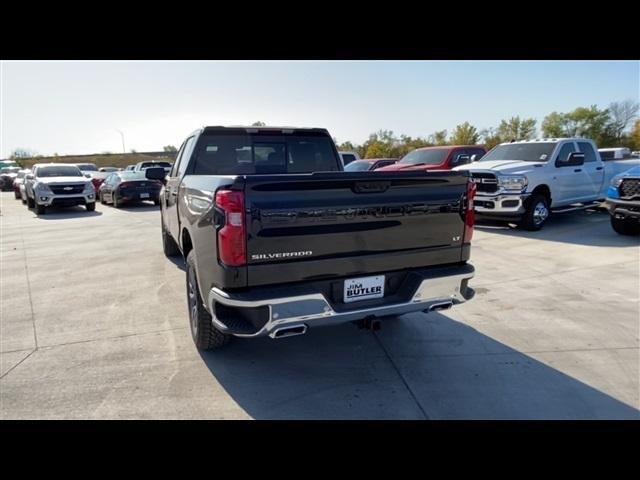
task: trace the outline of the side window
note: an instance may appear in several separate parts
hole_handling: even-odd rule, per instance
[[[451,164],[453,166],[457,166],[462,165],[466,163],[469,163],[469,160],[465,161],[460,158],[462,155],[466,155],[470,153],[462,149],[458,149],[453,152],[451,159],[452,157]]]
[[[562,161],[566,161],[571,153],[575,152],[576,150],[573,142],[567,142],[562,146],[556,159],[556,161],[558,160]]]
[[[181,156],[184,150],[185,143],[184,141],[178,152],[176,155],[176,157],[169,174],[170,178],[175,176],[180,162]]]
[[[179,163],[176,161],[177,167],[175,176],[179,177],[179,178],[183,177],[189,162],[194,147],[195,137],[192,136],[187,139],[184,145],[181,157]]]
[[[344,164],[345,166],[353,161],[355,161],[355,156],[352,154],[343,154],[342,156]]]
[[[596,161],[596,157],[595,152],[591,144],[587,142],[578,142],[578,146],[581,152],[585,154],[585,160],[584,158],[585,163],[590,162],[594,162]]]
[[[478,160],[484,156],[485,154],[485,152],[483,150],[479,149],[472,149],[467,151],[470,156],[475,155],[476,155],[476,160]]]

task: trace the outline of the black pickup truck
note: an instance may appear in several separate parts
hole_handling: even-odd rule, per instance
[[[473,198],[475,187],[465,172],[440,171],[424,172],[344,172],[336,147],[326,129],[259,127],[206,127],[193,132],[182,145],[160,195],[163,249],[167,256],[183,255],[186,260],[186,283],[191,331],[198,349],[214,349],[224,345],[233,337],[255,337],[265,335],[276,338],[306,333],[308,328],[351,321],[367,328],[379,328],[379,319],[416,311],[442,310],[472,298],[474,291],[467,285],[475,270],[468,262],[473,228]]]

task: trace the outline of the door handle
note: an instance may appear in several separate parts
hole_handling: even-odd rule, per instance
[[[601,165],[600,167],[596,167],[596,170],[602,170],[603,168]]]
[[[581,169],[574,169],[574,172],[578,173],[576,172],[580,172],[583,170]]]
[[[176,195],[177,197],[177,191],[171,191],[171,195],[175,197]]]

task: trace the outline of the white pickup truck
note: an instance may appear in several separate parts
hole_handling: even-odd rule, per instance
[[[550,138],[504,143],[495,147],[478,161],[454,168],[469,171],[477,189],[474,206],[477,218],[486,218],[516,223],[525,230],[539,230],[552,212],[564,212],[594,206],[606,197],[606,190],[612,178],[618,174],[640,164],[640,159],[631,159],[602,161],[594,141],[583,138]]]

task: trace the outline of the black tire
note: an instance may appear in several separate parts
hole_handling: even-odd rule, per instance
[[[201,350],[214,350],[219,349],[231,341],[232,336],[225,334],[219,330],[213,325],[211,316],[205,308],[199,292],[196,275],[195,256],[193,249],[187,257],[187,264],[186,283],[190,328],[192,337],[197,348]]]
[[[45,206],[40,204],[36,204],[36,211],[37,215],[44,215],[46,212],[46,208]]]
[[[104,205],[107,203],[104,200],[104,196],[101,191],[99,194],[99,199],[101,204]]]
[[[158,199],[154,199],[154,204],[155,206],[159,206],[160,204],[160,200]]]
[[[611,216],[611,224],[614,231],[621,235],[636,235],[640,234],[640,222],[627,219],[621,219]]]
[[[112,204],[114,208],[118,208],[122,205],[118,202],[116,194],[112,192],[111,197],[112,195]]]
[[[19,192],[16,192],[14,189],[14,195],[15,199],[20,199],[21,201],[21,196]]]
[[[166,230],[164,226],[164,222],[161,214],[161,229],[162,235],[163,249],[165,256],[170,257],[174,257],[179,255],[180,253],[179,249],[175,241],[171,236]]]
[[[549,202],[548,198],[541,194],[533,194],[528,200],[526,206],[526,210],[521,221],[517,224],[523,229],[529,231],[537,231],[541,229],[546,221],[550,213]]]
[[[21,195],[20,197],[22,204],[26,204],[25,205],[27,204],[27,200],[23,199]]]
[[[27,205],[29,209],[31,209],[35,208],[36,204],[35,205],[35,200],[30,198],[27,193]]]
[[[85,206],[87,211],[95,211],[96,205],[95,201],[90,203],[87,203]]]

